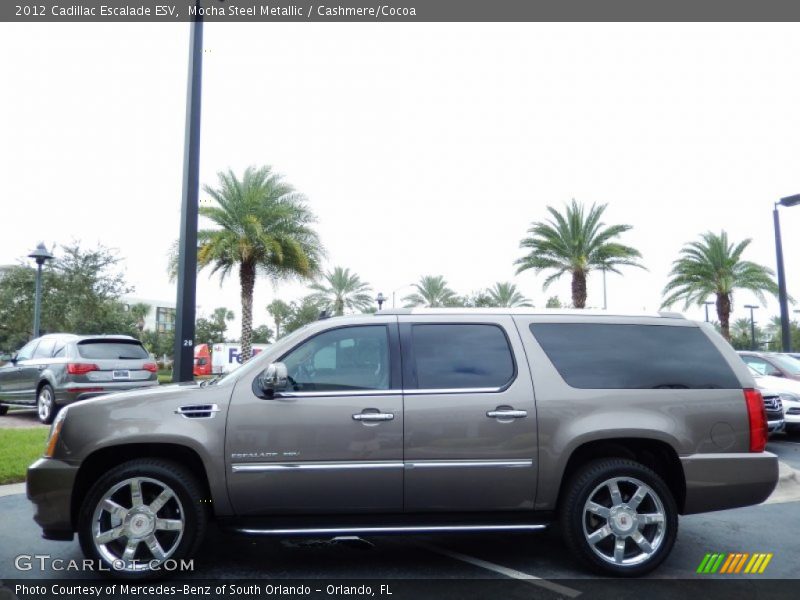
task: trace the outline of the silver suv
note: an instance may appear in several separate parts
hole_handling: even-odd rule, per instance
[[[32,340],[14,355],[1,357],[8,362],[0,367],[0,415],[6,415],[9,406],[36,406],[41,423],[50,424],[60,408],[76,401],[109,393],[158,385],[157,366],[139,341],[129,336],[81,336],[70,334],[49,334]]]
[[[200,543],[209,519],[244,534],[273,536],[538,530],[558,520],[568,547],[589,567],[607,574],[630,577],[651,571],[666,558],[675,542],[679,515],[758,504],[772,493],[778,478],[777,458],[766,451],[767,429],[763,402],[749,371],[730,346],[709,326],[673,315],[617,316],[580,311],[533,312],[529,309],[414,309],[321,320],[284,338],[235,371],[209,384],[168,386],[149,392],[131,392],[74,404],[61,412],[53,427],[45,456],[28,468],[27,489],[46,539],[71,539],[77,531],[84,554],[124,577],[147,577],[161,561],[191,557]]]

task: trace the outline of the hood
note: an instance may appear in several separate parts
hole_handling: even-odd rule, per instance
[[[800,381],[779,377],[763,375],[754,376],[757,385],[760,389],[775,393],[790,393],[800,396]]]

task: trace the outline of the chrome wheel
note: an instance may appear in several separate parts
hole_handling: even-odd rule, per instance
[[[660,548],[665,538],[666,530],[666,513],[662,500],[652,488],[640,480],[632,477],[614,477],[599,484],[589,495],[584,505],[582,517],[584,536],[591,550],[605,562],[622,567],[638,565],[648,561]]]
[[[175,491],[163,482],[150,477],[132,477],[121,481],[109,489],[101,498],[97,504],[92,517],[92,539],[98,554],[116,570],[134,572],[148,570],[168,559],[176,550],[183,536],[186,520],[183,507]]]
[[[49,423],[52,416],[54,405],[54,401],[52,389],[48,385],[44,385],[40,391],[37,398],[37,406],[38,416],[41,422],[45,423]]]

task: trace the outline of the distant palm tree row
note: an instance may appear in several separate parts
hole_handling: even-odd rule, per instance
[[[294,279],[312,281],[322,278],[310,286],[312,293],[299,305],[276,300],[268,306],[280,338],[282,328],[300,311],[310,315],[317,307],[335,315],[372,310],[374,301],[369,284],[347,268],[338,266],[322,274],[321,262],[326,252],[313,226],[316,220],[304,197],[268,166],[247,168],[240,180],[231,170],[219,173],[217,187],[203,187],[216,205],[200,208],[200,214],[216,226],[198,231],[198,269],[209,267],[223,279],[236,270],[239,278],[242,309],[242,356],[249,358],[252,332],[253,294],[257,273],[263,274],[274,283]],[[644,268],[639,250],[621,243],[618,238],[633,227],[624,224],[606,225],[602,220],[607,204],[585,206],[573,199],[562,211],[548,205],[549,219],[533,223],[519,245],[526,253],[515,262],[518,274],[530,270],[537,274],[547,272],[543,290],[567,273],[571,277],[572,307],[584,309],[588,293],[587,279],[590,272],[600,270],[619,273],[622,267]],[[730,340],[730,321],[734,289],[750,290],[763,302],[764,293],[778,294],[772,270],[741,258],[751,239],[733,244],[723,230],[719,235],[708,231],[682,248],[663,291],[663,308],[682,300],[686,309],[691,304],[702,305],[709,297],[714,296],[722,334]],[[415,291],[401,300],[407,306],[445,307],[449,306],[508,307],[532,305],[511,282],[497,282],[490,288],[460,297],[441,275],[428,276],[414,284]],[[173,249],[170,272],[175,275],[176,256]],[[561,305],[557,298],[549,299],[547,306]]]

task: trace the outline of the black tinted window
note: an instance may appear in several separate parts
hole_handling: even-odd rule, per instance
[[[389,389],[390,383],[390,366],[388,332],[384,325],[349,327],[331,330],[315,336],[287,354],[283,360],[295,391],[317,391]]]
[[[531,324],[530,329],[564,380],[572,387],[595,389],[712,388],[736,389],[740,387],[739,382],[721,355],[702,331],[694,327],[636,325],[580,324]]]
[[[418,388],[423,389],[486,388],[499,388],[509,383],[514,374],[514,362],[507,339],[502,329],[494,325],[472,324],[419,324],[412,327],[412,343]]]
[[[117,341],[96,341],[82,342],[77,345],[78,351],[82,358],[91,359],[148,359],[148,354],[139,342],[133,341],[128,342],[116,340]]]

